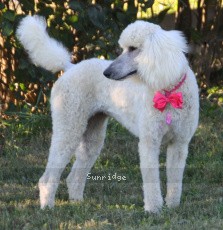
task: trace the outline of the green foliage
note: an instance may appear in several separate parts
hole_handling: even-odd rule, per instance
[[[222,106],[223,104],[223,88],[218,86],[213,87],[209,88],[207,92],[208,92],[208,98],[213,101],[217,102],[218,104]]]

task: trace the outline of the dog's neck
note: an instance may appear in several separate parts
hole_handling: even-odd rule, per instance
[[[164,89],[161,91],[164,91],[165,95],[169,95],[173,92],[177,90],[182,86],[186,79],[187,75],[185,74],[184,74],[181,80],[173,87],[169,90]]]
[[[186,80],[186,76],[187,70],[186,70],[181,74],[180,74],[178,78],[172,79],[172,81],[168,83],[169,82],[164,82],[164,81],[159,84],[156,81],[156,84],[153,84],[153,82],[147,82],[148,88],[149,86],[149,91],[153,93],[158,91],[167,92],[173,91],[173,89],[177,89],[176,90],[180,88],[185,81]]]

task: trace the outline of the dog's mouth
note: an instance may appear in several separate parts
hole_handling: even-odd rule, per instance
[[[133,75],[137,73],[137,70],[133,70],[135,71],[132,71],[125,76],[117,80],[123,80],[127,78],[132,76]]]
[[[118,76],[109,71],[109,69],[108,69],[103,72],[103,73],[106,78],[114,80],[123,80],[127,78],[132,76],[133,75],[137,73],[137,70],[134,70],[123,76]]]

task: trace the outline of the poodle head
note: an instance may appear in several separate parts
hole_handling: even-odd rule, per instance
[[[165,31],[159,25],[139,20],[126,27],[126,28],[122,33],[119,40],[119,45],[123,48],[123,52],[104,72],[105,76],[111,79],[118,80],[123,79],[136,73],[144,81],[154,89],[161,89],[166,88],[175,83],[183,76],[186,70],[188,63],[184,53],[188,52],[188,49],[185,38],[180,31]]]

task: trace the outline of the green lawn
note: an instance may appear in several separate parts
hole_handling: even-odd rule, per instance
[[[69,172],[71,164],[67,168],[63,174],[60,186],[56,196],[56,205],[54,209],[40,210],[37,183],[45,168],[50,140],[50,118],[46,116],[23,116],[20,120],[7,122],[3,131],[5,138],[5,145],[0,157],[0,229],[100,229],[194,229],[222,229],[223,223],[223,109],[211,107],[209,103],[202,103],[199,127],[191,143],[184,179],[184,185],[181,205],[177,208],[171,210],[164,207],[160,215],[152,215],[144,213],[143,206],[142,185],[137,148],[138,140],[113,120],[109,124],[105,146],[100,157],[92,171],[92,175],[105,175],[106,179],[102,181],[89,180],[86,186],[84,202],[69,204],[65,179]],[[165,195],[165,156],[163,147],[160,162],[163,193]],[[109,176],[116,174],[116,179],[108,180]],[[125,180],[118,181],[117,176],[122,176]]]

